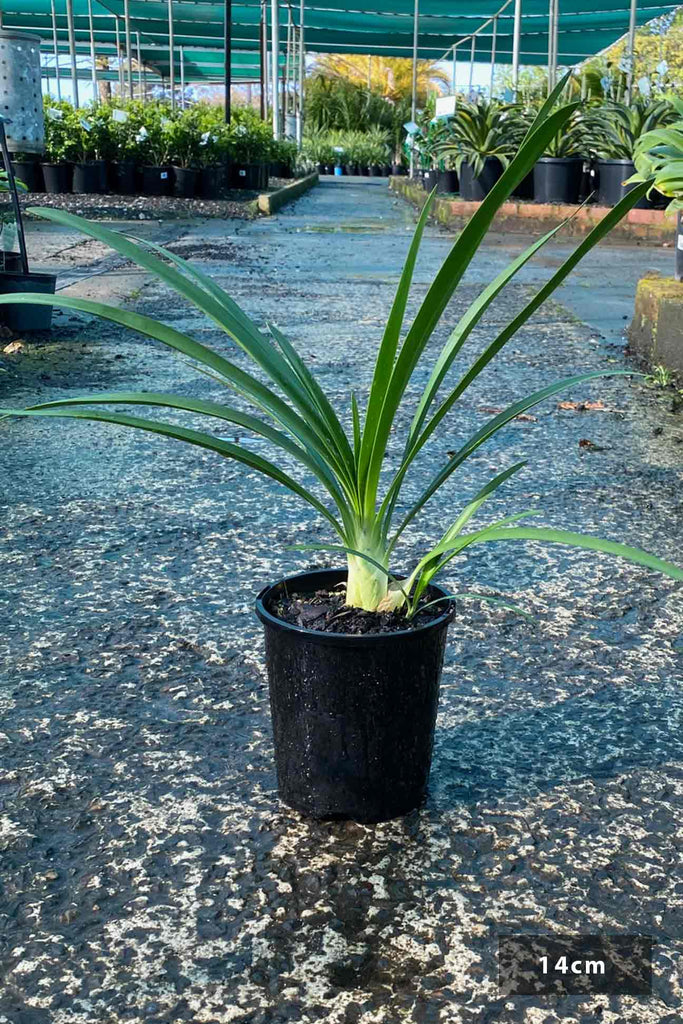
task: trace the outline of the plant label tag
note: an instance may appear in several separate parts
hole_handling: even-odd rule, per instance
[[[683,234],[679,234],[677,237],[677,249],[683,251]]]
[[[161,181],[162,180],[164,180],[168,178],[168,172],[164,171],[160,174]]]
[[[246,177],[246,170],[244,169],[240,169],[238,172],[238,176],[242,177]]]

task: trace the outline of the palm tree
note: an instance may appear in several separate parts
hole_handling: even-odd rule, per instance
[[[330,78],[339,78],[362,85],[392,101],[399,101],[412,96],[412,85],[413,63],[411,58],[391,58],[376,56],[328,54],[319,56],[316,62],[314,73]],[[435,60],[418,60],[417,101],[419,105],[424,105],[430,92],[442,92],[440,85],[448,85],[448,76]]]

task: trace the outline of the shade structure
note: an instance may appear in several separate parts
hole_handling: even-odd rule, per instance
[[[413,50],[413,0],[304,0],[306,50],[314,53],[356,53],[411,57]],[[478,30],[475,60],[489,62],[494,24],[481,28],[500,11],[496,24],[496,63],[511,63],[513,51],[514,2],[501,9],[502,0],[421,0],[417,39],[419,57],[435,60],[446,56],[452,46]],[[177,75],[178,48],[183,47],[185,80],[191,82],[223,80],[224,0],[171,0]],[[628,30],[631,0],[559,0],[557,58],[560,65],[573,65],[609,46]],[[130,27],[135,39],[139,32],[142,61],[161,76],[169,77],[169,0],[128,0]],[[234,81],[258,80],[261,2],[232,2],[232,76]],[[519,57],[521,64],[544,64],[548,53],[548,0],[523,0]],[[35,32],[43,37],[46,53],[52,49],[52,24],[49,0],[2,0],[3,25]],[[117,21],[122,40],[126,0],[91,0],[97,55],[115,55]],[[87,0],[72,0],[77,49],[87,55],[90,37]],[[676,10],[677,4],[662,4],[660,0],[637,0],[637,24],[641,24]],[[68,45],[67,0],[55,0],[58,42],[66,54]],[[300,4],[294,0],[281,3],[283,24],[290,10],[294,26],[300,23]]]

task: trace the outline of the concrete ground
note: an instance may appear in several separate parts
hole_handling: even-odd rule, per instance
[[[277,802],[261,631],[251,607],[264,583],[326,560],[286,550],[289,544],[326,538],[324,527],[283,490],[210,453],[102,424],[14,420],[1,424],[0,699],[0,1024],[277,1024],[281,1022],[503,1024],[677,1024],[682,1020],[683,886],[683,606],[680,585],[620,561],[558,547],[482,545],[448,575],[454,587],[505,594],[534,619],[464,601],[449,634],[429,802],[407,818],[376,826],[306,821]],[[350,389],[366,395],[375,351],[409,240],[414,214],[379,182],[327,182],[273,219],[147,227],[212,273],[260,324],[270,318],[293,339],[338,407],[347,410]],[[490,501],[479,522],[536,506],[544,523],[621,539],[681,563],[683,424],[667,396],[621,376],[573,389],[563,399],[602,401],[603,411],[561,410],[553,400],[499,434],[457,473],[397,553],[397,568],[409,567],[486,479],[523,456],[530,464]],[[603,246],[530,322],[461,401],[420,463],[404,495],[407,503],[432,471],[496,409],[556,378],[585,370],[628,367],[622,340],[637,278],[648,269],[668,269],[671,251]],[[164,347],[87,317],[63,314],[49,337],[13,347],[2,356],[1,405],[114,389],[171,390],[219,398],[225,393]],[[653,997],[499,997],[496,984],[496,936],[511,931],[563,933],[646,932],[655,940]],[[73,288],[159,317],[245,362],[215,327],[161,286],[93,247],[73,254],[64,280]],[[523,243],[495,237],[485,245],[451,304],[413,381],[387,460],[391,468],[428,365],[466,305]],[[512,284],[470,340],[457,368],[466,366],[571,247],[558,242]],[[412,312],[452,241],[434,228],[420,256]],[[49,232],[31,237],[39,263],[58,267],[60,239]]]

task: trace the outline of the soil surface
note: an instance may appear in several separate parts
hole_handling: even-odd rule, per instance
[[[288,550],[295,544],[330,542],[327,526],[277,485],[209,452],[123,428],[77,421],[0,421],[0,1024],[359,1024],[679,1024],[683,1017],[683,607],[681,586],[627,562],[558,546],[474,544],[441,581],[458,593],[503,595],[533,618],[463,598],[448,635],[428,804],[419,812],[378,826],[308,821],[278,804],[262,631],[252,606],[262,586],[327,561]],[[497,435],[461,467],[395,550],[396,571],[408,571],[488,479],[524,457],[529,464],[486,502],[473,527],[534,507],[543,510],[535,522],[620,539],[680,563],[683,520],[683,420],[671,411],[672,394],[627,377],[607,377],[570,389]],[[294,342],[350,428],[349,392],[366,399],[376,352],[412,232],[414,214],[379,182],[341,179],[324,183],[276,217],[250,222],[211,221],[158,228],[151,234],[207,250],[227,244],[240,250],[202,264],[258,322],[274,321]],[[623,337],[638,277],[652,268],[670,273],[671,253],[612,246],[596,251],[511,342],[442,424],[407,484],[405,509],[460,445],[499,408],[557,378],[591,370],[629,370]],[[103,391],[154,389],[226,401],[226,391],[159,344],[85,315],[61,317],[49,338],[26,339],[0,359],[0,407]],[[572,934],[648,932],[654,939],[653,996],[502,997],[497,988],[497,937],[511,931]],[[387,473],[398,463],[416,402],[437,354],[472,298],[528,243],[526,239],[491,237],[471,266],[414,376],[388,447]],[[132,278],[130,306],[182,329],[246,367],[246,356],[206,317],[157,283]],[[557,240],[505,290],[458,357],[454,381],[576,243]],[[35,222],[29,240],[74,289],[115,291],[130,280],[98,250],[79,267],[76,238],[46,235]],[[430,226],[420,256],[408,314],[412,314],[453,240]],[[268,451],[233,427],[188,416],[181,420]],[[49,254],[67,244],[71,255],[59,264]]]
[[[348,634],[383,634],[418,628],[441,616],[445,609],[445,603],[416,613],[410,620],[403,612],[373,612],[347,606],[344,593],[320,590],[312,594],[299,595],[295,594],[282,595],[272,598],[267,610],[272,614],[291,624],[315,631]],[[427,604],[427,597],[420,603]]]

